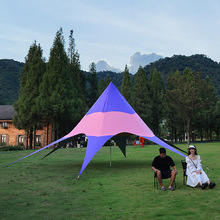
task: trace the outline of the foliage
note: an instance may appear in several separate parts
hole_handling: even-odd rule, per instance
[[[188,144],[190,143],[191,133],[191,127],[193,116],[201,109],[203,104],[202,93],[204,84],[201,75],[201,73],[197,72],[193,72],[193,71],[187,68],[186,68],[182,76],[177,72],[174,74],[170,74],[167,82],[169,86],[168,87],[166,91],[166,96],[168,104],[167,104],[171,111],[175,110],[183,121],[184,124],[186,128],[188,140]]]
[[[65,51],[64,44],[64,39],[62,29],[60,29],[56,34],[50,53],[50,55],[45,74],[43,76],[43,80],[40,86],[39,104],[45,120],[49,120],[53,124],[54,134],[53,140],[55,140],[69,132],[72,127],[71,123],[75,116],[78,112],[74,109],[78,107],[78,103],[76,89],[73,82],[74,80],[71,75],[69,61],[68,57]]]
[[[9,145],[11,146],[5,146],[0,144],[0,151],[12,151],[23,150],[23,147],[21,146],[15,146]]]
[[[70,71],[71,79],[72,77],[73,86],[72,90],[74,91],[74,96],[70,98],[75,100],[74,101],[74,116],[72,119],[73,123],[73,127],[74,126],[79,122],[86,112],[87,107],[86,98],[85,85],[86,87],[85,76],[81,75],[83,74],[80,69],[80,64],[79,55],[78,51],[75,51],[75,40],[73,37],[73,30],[70,31],[69,42],[68,55],[69,59]]]
[[[152,118],[151,126],[155,134],[155,135],[159,135],[159,126],[164,118],[165,112],[163,104],[163,95],[165,91],[164,84],[162,80],[160,72],[158,72],[156,68],[153,66],[149,76],[149,95],[151,99],[152,105],[151,109],[152,111],[151,119]]]
[[[102,147],[89,164],[78,180],[77,177],[84,159],[86,148],[75,148],[61,149],[43,160],[40,159],[52,150],[45,150],[5,168],[0,169],[0,181],[1,189],[0,212],[1,220],[12,219],[90,219],[174,219],[182,220],[189,219],[195,220],[200,219],[219,219],[220,190],[218,184],[220,181],[220,169],[218,165],[219,142],[214,143],[196,143],[199,155],[201,155],[202,164],[209,167],[209,170],[205,170],[210,180],[216,182],[217,186],[213,189],[201,190],[200,186],[193,188],[183,185],[181,161],[184,158],[170,151],[166,153],[172,157],[177,166],[178,174],[176,178],[177,189],[173,192],[167,191],[163,192],[158,189],[154,188],[153,177],[153,173],[151,165],[153,159],[158,153],[159,145],[147,145],[147,147],[127,146],[127,158],[124,158],[118,147],[111,147],[111,168],[109,164],[109,147]],[[2,167],[32,152],[22,151],[15,152],[0,152],[0,166]],[[186,144],[176,145],[183,149],[188,148]],[[169,179],[164,181],[166,188],[169,183]],[[170,207],[174,207],[171,211]]]
[[[161,74],[163,81],[166,82],[168,75],[170,71],[174,72],[178,70],[182,73],[186,67],[196,71],[201,70],[203,78],[204,78],[208,75],[216,90],[219,97],[220,93],[218,89],[219,84],[220,70],[220,65],[204,55],[195,55],[189,56],[175,55],[169,59],[168,57],[155,62],[144,67],[149,77],[150,73],[153,66],[154,65]],[[8,78],[10,73],[10,69],[12,69],[11,73],[15,74],[18,80],[19,76],[19,72],[24,64],[16,61],[3,59],[5,60],[0,60],[0,75],[7,76],[6,81],[10,82]],[[116,87],[120,89],[122,82],[123,77],[123,73],[117,73],[109,71],[103,71],[97,73],[98,80],[105,78],[108,74]],[[130,74],[131,80],[134,83],[134,75]],[[17,82],[17,86],[19,87],[17,79],[13,79],[14,82]],[[19,65],[19,69],[13,67]],[[84,71],[84,74],[87,75],[88,73]],[[4,84],[7,85],[7,83]]]
[[[94,104],[98,97],[98,81],[96,71],[96,67],[94,62],[90,64],[88,77],[87,79],[89,83],[88,90],[88,99],[87,101],[89,108]]]
[[[106,79],[103,79],[103,78],[99,80],[98,91],[98,96],[100,96],[107,87],[111,81],[109,76],[108,74]]]
[[[45,71],[45,61],[42,55],[42,50],[39,44],[38,46],[35,41],[31,46],[29,50],[28,54],[25,59],[25,63],[22,70],[21,74],[20,81],[19,100],[14,103],[14,108],[17,114],[14,116],[13,123],[18,129],[23,129],[25,130],[30,142],[29,146],[32,148],[33,136],[33,132],[37,130],[37,125],[41,118],[37,102],[37,99],[39,95],[39,87],[42,80],[43,75]]]
[[[169,59],[168,57],[159,60],[144,67],[145,70],[148,77],[153,66],[161,73],[162,81],[166,84],[167,79],[170,72],[174,72],[177,70],[182,74],[186,66],[194,71],[201,71],[204,79],[209,76],[210,80],[214,87],[219,99],[220,95],[220,64],[212,60],[204,55],[196,55],[188,56],[179,55],[175,55]],[[4,98],[0,100],[3,105],[9,104],[13,104],[14,101],[17,100],[19,87],[19,74],[24,64],[13,60],[2,59],[0,62],[0,82],[4,85],[0,87],[0,96]],[[98,81],[108,75],[116,87],[120,90],[122,83],[124,73],[117,73],[110,71],[102,71],[97,73]],[[129,74],[132,84],[134,83],[135,75]],[[88,75],[89,72],[81,71],[83,75]],[[80,87],[83,89],[87,87]]]
[[[97,77],[99,82],[101,79],[105,79],[109,74],[109,77],[115,86],[120,90],[121,90],[122,81],[123,81],[124,72],[120,73],[116,73],[111,71],[100,71],[102,72],[97,72]],[[132,84],[134,83],[135,75],[133,75],[129,73],[129,74]],[[85,74],[87,74],[86,71]]]
[[[152,110],[151,112],[152,106],[152,101],[149,95],[149,83],[144,70],[142,67],[140,67],[136,75],[134,85],[133,105],[133,107],[136,112],[142,119],[146,124],[149,124],[151,122]]]
[[[129,69],[128,71],[127,64],[125,67],[123,79],[121,87],[121,93],[126,100],[131,104],[132,102],[132,85],[129,74]]]
[[[163,81],[166,83],[168,76],[170,72],[174,72],[178,70],[181,74],[184,72],[185,68],[189,68],[193,71],[200,72],[202,73],[202,78],[205,79],[207,75],[208,77],[209,75],[210,79],[214,86],[215,90],[218,95],[219,99],[220,97],[220,63],[218,63],[203,55],[196,54],[196,55],[189,56],[179,55],[175,55],[171,58],[167,57],[159,60],[144,67],[148,76],[149,76],[151,70],[153,66],[161,73]]]
[[[0,105],[10,105],[14,103],[17,99],[18,98],[19,82],[20,73],[24,64],[13,60],[3,59],[1,59],[0,62]]]
[[[210,140],[212,140],[212,134],[216,127],[217,112],[215,112],[216,106],[216,104],[218,100],[217,94],[216,94],[213,86],[208,76],[206,79],[202,81],[201,90],[201,109],[195,113],[193,119],[194,119],[193,124],[195,128],[199,131],[200,131],[201,141],[203,138],[203,130],[204,130],[206,138]]]

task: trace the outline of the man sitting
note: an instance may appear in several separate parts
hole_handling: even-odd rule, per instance
[[[162,182],[162,179],[166,179],[171,177],[170,184],[168,188],[168,189],[172,191],[176,190],[172,187],[172,184],[174,181],[177,174],[176,166],[175,165],[171,157],[170,157],[166,155],[166,150],[165,148],[161,148],[159,149],[160,155],[155,157],[152,163],[152,169],[154,170],[155,174],[161,186],[161,190],[164,191],[166,190]],[[174,167],[173,168],[173,170],[170,170],[170,166]]]

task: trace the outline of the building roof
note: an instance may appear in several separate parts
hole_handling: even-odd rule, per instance
[[[13,120],[13,116],[17,113],[16,112],[14,109],[13,105],[0,105],[0,120]]]

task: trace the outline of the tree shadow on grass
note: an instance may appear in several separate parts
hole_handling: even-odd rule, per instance
[[[101,173],[106,171],[109,170],[112,172],[120,173],[123,170],[127,171],[128,170],[132,172],[139,171],[140,169],[151,170],[151,161],[146,161],[128,160],[125,160],[121,161],[112,161],[111,164],[111,168],[110,165],[110,161],[91,161],[87,166],[83,172],[88,172],[86,171],[93,172],[101,172]],[[78,163],[74,162],[62,163],[61,162],[58,164],[53,164],[52,166],[54,170],[58,169],[58,170],[62,169],[69,172],[70,171],[74,170],[74,171],[78,170],[80,173],[80,171],[82,164],[83,163],[77,162]]]

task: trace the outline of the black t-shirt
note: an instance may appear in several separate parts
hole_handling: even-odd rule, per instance
[[[175,165],[171,157],[167,156],[164,158],[160,158],[162,157],[158,156],[156,157],[155,157],[152,163],[152,167],[153,166],[157,169],[158,169],[162,171],[170,170],[170,166],[173,166],[171,167],[175,166]]]

